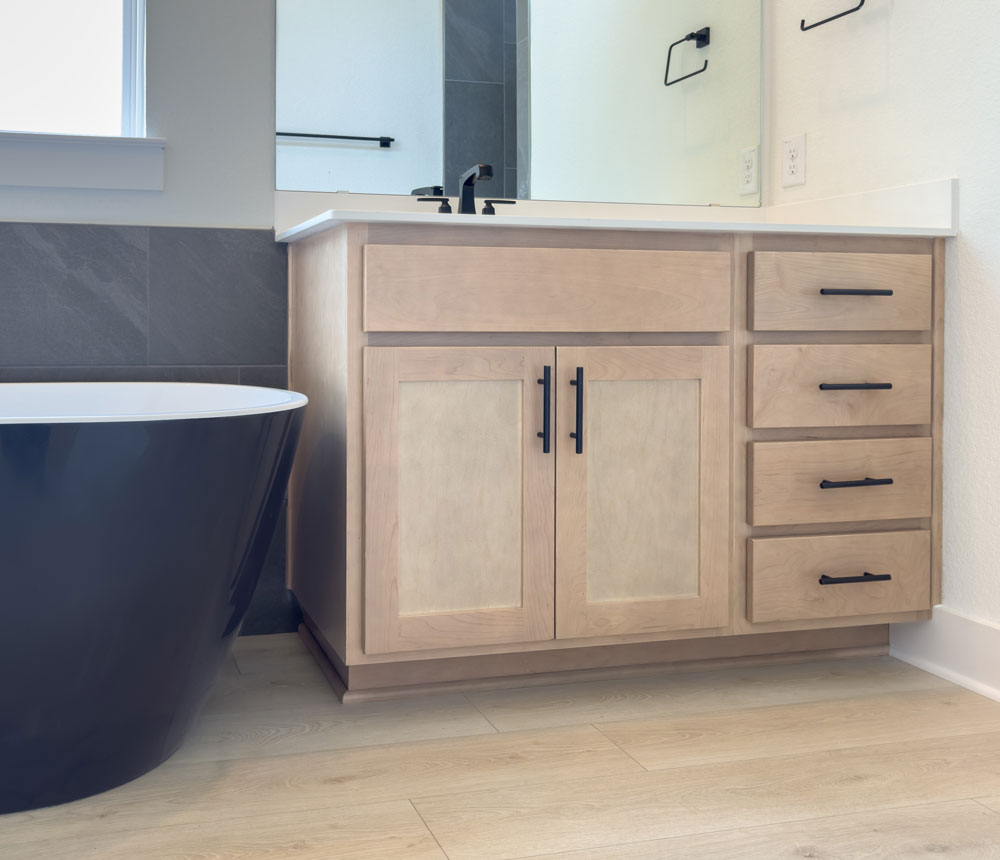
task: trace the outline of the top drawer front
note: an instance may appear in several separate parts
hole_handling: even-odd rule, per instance
[[[727,331],[730,327],[730,256],[728,252],[432,246],[424,245],[366,245],[364,278],[366,331],[463,331],[578,332]]]
[[[751,307],[751,327],[756,330],[819,331],[928,330],[931,326],[931,255],[794,252],[752,252],[751,257],[751,280],[753,292]],[[890,295],[826,293],[822,290],[892,291]]]

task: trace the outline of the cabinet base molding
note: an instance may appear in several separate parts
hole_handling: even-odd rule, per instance
[[[501,689],[664,674],[717,670],[741,666],[806,662],[888,654],[889,625],[755,634],[702,639],[653,642],[513,654],[490,655],[345,666],[307,619],[299,628],[301,638],[320,667],[338,698],[345,703],[480,690]]]

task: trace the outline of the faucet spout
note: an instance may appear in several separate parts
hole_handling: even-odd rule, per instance
[[[477,164],[459,176],[460,192],[460,203],[459,214],[476,214],[475,195],[475,183],[480,180],[490,180],[493,176],[493,169],[491,165],[485,164]]]

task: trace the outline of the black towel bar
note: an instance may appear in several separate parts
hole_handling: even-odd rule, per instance
[[[307,133],[287,132],[277,131],[276,136],[282,137],[311,138],[340,140],[369,141],[378,142],[380,148],[390,148],[395,138],[387,136],[380,136],[376,137],[366,136],[340,135],[313,133]]]

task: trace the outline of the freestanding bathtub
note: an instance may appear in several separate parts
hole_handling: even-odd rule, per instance
[[[0,813],[47,806],[94,794],[133,779],[165,760],[177,749],[231,647],[255,587],[281,509],[306,398],[293,392],[240,386],[169,383],[0,384]]]

